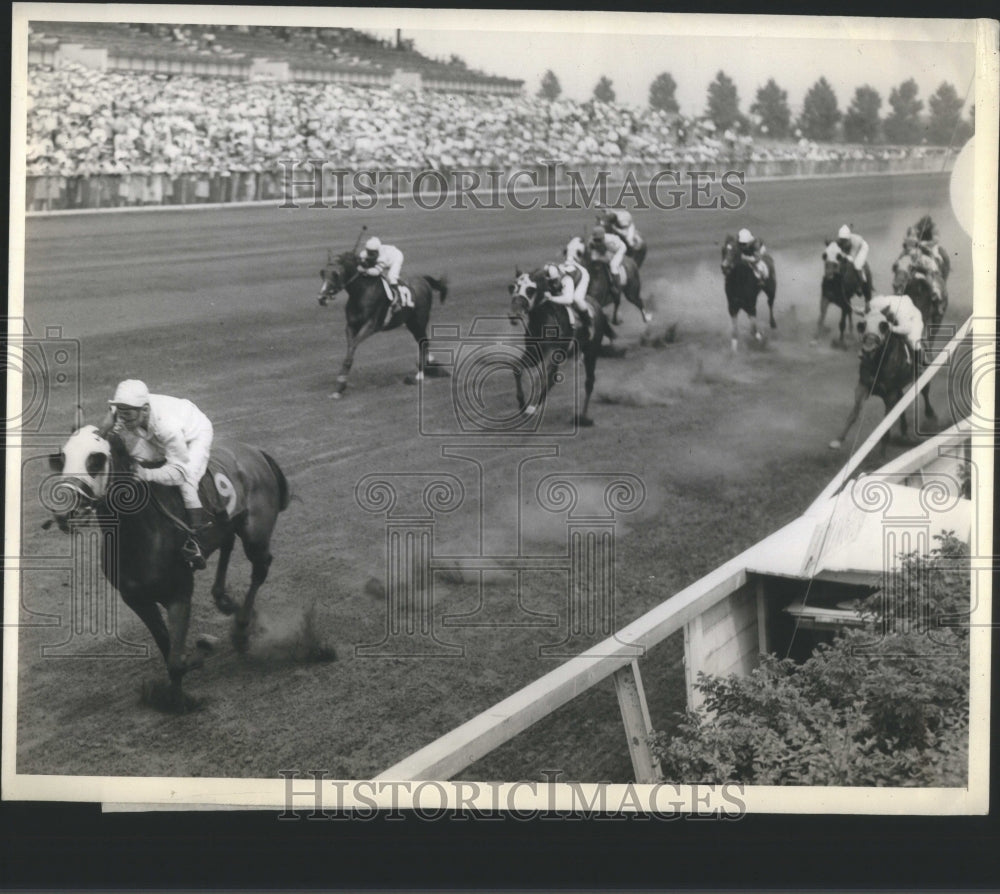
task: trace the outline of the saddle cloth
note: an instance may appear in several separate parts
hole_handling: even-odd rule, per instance
[[[232,519],[247,511],[247,495],[239,470],[238,461],[234,453],[224,445],[213,445],[210,456],[207,470],[199,485],[199,496],[205,509],[215,515],[223,514]]]
[[[404,281],[399,281],[397,285],[401,303],[412,306],[413,302],[412,297],[412,293],[409,286]],[[382,277],[382,281],[386,294],[390,301],[394,301],[394,297],[388,281]]]

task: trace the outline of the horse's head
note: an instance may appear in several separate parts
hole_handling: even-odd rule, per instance
[[[508,314],[511,325],[522,324],[526,329],[529,316],[540,296],[542,290],[537,275],[522,271],[516,267],[515,278],[509,285],[508,290],[511,296],[511,301]]]
[[[845,259],[843,254],[836,240],[826,240],[825,248],[821,256],[824,264],[824,279],[835,277],[843,272],[843,263]]]
[[[890,323],[880,311],[872,310],[856,323],[863,356],[868,357],[882,348],[890,336],[891,332]]]
[[[318,299],[321,306],[325,306],[356,276],[358,263],[354,252],[344,252],[334,258],[329,254],[327,263],[320,271],[322,284]]]
[[[112,447],[110,442],[101,436],[94,425],[86,425],[75,431],[64,444],[59,453],[49,455],[49,466],[58,477],[51,491],[51,508],[54,518],[60,529],[65,532],[69,530],[68,524],[71,519],[88,514],[107,493],[112,463]]]
[[[728,275],[735,265],[738,259],[739,250],[739,246],[735,237],[728,233],[723,242],[721,250],[721,268],[724,275]]]

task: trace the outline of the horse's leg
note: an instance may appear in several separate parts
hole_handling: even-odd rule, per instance
[[[627,284],[626,289],[626,297],[628,301],[638,308],[645,322],[649,324],[652,320],[652,314],[646,310],[644,302],[641,296],[641,282],[637,269],[635,280]]]
[[[595,370],[600,342],[599,338],[596,343],[589,343],[583,357],[585,372],[585,396],[582,411],[578,417],[578,424],[584,427],[592,426],[593,422],[588,415],[588,411],[595,380]]]
[[[204,658],[201,654],[189,661],[185,654],[185,646],[190,617],[190,594],[173,601],[167,608],[167,626],[169,637],[169,655],[167,659],[167,665],[170,682],[172,707],[176,710],[183,711],[185,707],[182,685],[183,676],[190,670],[198,668],[203,664]]]
[[[526,408],[522,382],[522,374],[529,369],[529,352],[527,346],[522,346],[520,355],[515,362],[513,368],[513,373],[515,380],[517,400],[519,410],[524,411]]]
[[[544,405],[548,390],[552,387],[558,369],[558,365],[552,361],[552,352],[543,348],[540,363],[542,374],[540,378],[540,389],[539,398],[537,404],[528,404],[523,408],[526,415],[532,415],[540,408]]]
[[[241,653],[246,651],[249,641],[249,627],[253,618],[254,604],[257,593],[267,577],[272,558],[269,548],[269,539],[252,541],[248,535],[243,541],[245,555],[252,565],[251,583],[243,602],[236,615],[233,633],[233,642],[236,649]]]
[[[761,342],[763,338],[758,328],[755,313],[751,314],[748,313],[751,327],[751,335],[756,341]]]
[[[354,332],[349,324],[345,330],[347,345],[347,351],[337,378],[336,390],[329,396],[337,400],[341,397],[347,386],[348,375],[352,367],[354,354],[358,346],[375,331],[378,320],[374,318],[365,322],[358,331]]]
[[[930,382],[921,390],[921,395],[923,399],[926,417],[929,419],[936,419],[936,413],[930,403],[929,396]]]
[[[226,592],[226,578],[228,566],[235,542],[235,533],[229,529],[224,536],[220,545],[217,569],[211,592],[216,605],[219,611],[226,615],[231,615],[236,611],[237,605]]]
[[[135,599],[131,599],[123,594],[123,599],[128,606],[143,622],[153,637],[166,663],[169,659],[170,647],[170,641],[166,626],[159,608],[154,600],[142,601]]]
[[[731,350],[735,353],[738,349],[738,312],[731,315],[732,328],[731,326]]]
[[[767,297],[769,316],[769,324],[771,329],[777,329],[776,322],[773,311],[773,307],[776,296],[776,285],[771,283],[771,287],[765,290]]]
[[[829,306],[829,300],[825,295],[821,294],[820,310],[820,314],[817,326],[817,332],[816,336],[817,340],[824,330],[825,320]]]
[[[417,372],[415,376],[412,380],[408,377],[404,381],[408,384],[414,384],[424,379],[425,359],[426,321],[418,318],[415,314],[406,320],[406,326],[413,336],[418,345]]]
[[[839,449],[846,438],[849,431],[858,418],[863,404],[868,392],[866,388],[859,383],[856,387],[854,404],[850,412],[842,432],[840,436],[829,444],[830,449]]]

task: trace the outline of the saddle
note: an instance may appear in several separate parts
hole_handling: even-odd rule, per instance
[[[205,509],[213,516],[221,516],[231,520],[247,512],[247,494],[240,475],[237,458],[225,445],[213,445],[206,472],[199,484],[199,496]]]

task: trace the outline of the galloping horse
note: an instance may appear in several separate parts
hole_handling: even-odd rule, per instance
[[[948,304],[947,292],[942,281],[940,303],[935,301],[933,286],[923,271],[918,268],[913,258],[907,251],[893,263],[893,292],[898,295],[907,295],[921,312],[925,326],[940,324]]]
[[[106,440],[92,424],[76,430],[58,453],[50,456],[50,468],[59,475],[53,489],[53,516],[61,531],[70,531],[69,521],[94,513],[101,527],[105,544],[102,566],[107,579],[150,631],[166,662],[169,678],[168,707],[181,712],[194,703],[181,692],[183,675],[203,664],[204,653],[189,658],[185,651],[194,575],[180,554],[187,532],[180,521],[185,516],[179,488],[146,482],[135,476],[133,461],[120,437],[112,432]],[[215,517],[215,542],[204,544],[206,555],[219,548],[219,562],[211,593],[220,612],[236,615],[232,640],[239,651],[247,649],[255,596],[267,577],[271,561],[270,540],[279,513],[288,507],[290,496],[287,480],[275,460],[259,449],[220,438],[213,445],[213,457],[224,455],[228,483],[239,489],[241,508],[232,515],[221,513]],[[226,592],[225,577],[237,536],[252,567],[250,586],[239,608]],[[166,609],[166,625],[158,605]]]
[[[611,322],[615,325],[620,325],[619,313],[622,294],[632,304],[638,308],[646,323],[652,322],[652,315],[646,308],[641,295],[641,280],[638,267],[635,261],[627,255],[623,260],[623,268],[626,272],[626,284],[617,290],[612,290],[610,269],[606,263],[590,259],[586,244],[582,238],[575,236],[566,247],[565,256],[567,260],[576,260],[587,269],[590,279],[587,296],[593,297],[602,308],[613,303],[613,317]]]
[[[640,234],[636,233],[637,243],[634,247],[627,244],[627,248],[626,252],[627,256],[633,259],[637,268],[641,268],[647,254],[647,246],[645,240]],[[597,220],[608,232],[612,232],[617,221],[617,216],[614,211],[603,215],[598,215]]]
[[[340,290],[346,290],[348,295],[346,307],[346,332],[347,350],[332,398],[340,398],[345,391],[355,352],[360,343],[375,333],[394,329],[405,323],[419,346],[416,377],[406,377],[407,385],[424,378],[425,367],[433,363],[433,359],[426,351],[427,330],[434,292],[438,293],[442,304],[447,296],[447,277],[416,276],[408,283],[414,306],[397,310],[389,320],[385,319],[391,304],[386,285],[381,278],[360,273],[358,259],[354,251],[342,252],[335,258],[328,256],[328,264],[319,272],[323,282],[318,299],[321,306],[325,306]]]
[[[756,324],[756,311],[757,299],[761,286],[751,265],[744,260],[738,242],[734,236],[727,234],[721,249],[721,267],[725,280],[725,291],[729,313],[732,322],[731,341],[731,349],[736,352],[738,345],[738,331],[737,320],[739,311],[743,310],[750,319],[752,336],[758,341],[764,340]],[[762,256],[768,268],[769,274],[763,287],[768,300],[769,320],[771,329],[776,328],[773,308],[776,292],[776,278],[774,261],[770,255],[766,253]]]
[[[576,419],[582,427],[594,424],[587,414],[595,379],[595,370],[601,344],[609,329],[606,316],[602,308],[591,300],[592,327],[589,339],[584,339],[581,323],[572,324],[568,307],[544,299],[545,277],[543,269],[528,273],[517,269],[514,281],[509,286],[511,301],[508,315],[512,325],[522,325],[525,333],[525,344],[514,371],[519,409],[526,415],[533,415],[542,404],[548,391],[555,383],[560,360],[572,361],[576,351],[583,358],[585,372],[585,396],[582,410]],[[541,388],[537,404],[530,404],[526,401],[522,385],[522,373],[536,368],[542,369]]]
[[[914,382],[914,362],[902,336],[891,331],[890,324],[880,312],[872,311],[857,323],[857,329],[862,343],[858,383],[855,388],[854,403],[840,436],[829,444],[830,449],[839,449],[858,417],[862,406],[868,396],[877,396],[882,399],[887,414],[901,398],[907,387]],[[929,401],[929,384],[921,390],[927,417],[932,420],[936,415]],[[906,416],[904,412],[900,418],[900,430],[903,437],[907,436]],[[884,456],[890,432],[886,432],[881,443],[881,451]]]
[[[816,334],[817,340],[823,329],[828,308],[831,303],[841,310],[839,325],[839,340],[835,343],[837,347],[845,348],[845,326],[851,322],[853,312],[852,299],[855,295],[860,294],[861,282],[856,269],[844,256],[835,240],[829,240],[821,257],[824,263],[824,270],[821,286],[820,314]]]

